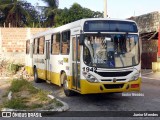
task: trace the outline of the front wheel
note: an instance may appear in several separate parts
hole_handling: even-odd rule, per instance
[[[63,86],[64,92],[67,97],[73,96],[74,94],[74,92],[68,89],[68,82],[67,77],[65,73],[64,72],[61,76],[61,78],[63,82]]]

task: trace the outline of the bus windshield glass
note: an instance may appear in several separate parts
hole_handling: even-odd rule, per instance
[[[140,61],[139,50],[139,40],[138,35],[134,34],[108,34],[106,35],[101,36],[97,35],[86,35],[84,42],[84,46],[83,59],[85,64],[89,66],[99,67],[104,68],[121,68],[134,66],[138,65]]]

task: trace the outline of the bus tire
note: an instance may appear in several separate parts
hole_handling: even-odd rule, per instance
[[[36,83],[40,83],[41,81],[38,77],[37,69],[35,67],[34,69],[34,82]]]
[[[68,89],[68,82],[67,77],[65,73],[62,73],[61,78],[63,81],[63,89],[66,96],[69,97],[74,95],[74,92]]]

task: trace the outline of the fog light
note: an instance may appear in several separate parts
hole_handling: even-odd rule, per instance
[[[131,88],[139,88],[139,84],[131,84]]]

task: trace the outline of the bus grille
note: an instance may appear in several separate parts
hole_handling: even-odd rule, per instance
[[[133,71],[127,71],[123,72],[96,72],[97,74],[103,77],[117,77],[126,76],[132,72]]]
[[[103,86],[107,89],[116,89],[123,88],[124,84],[106,84]]]
[[[109,82],[114,80],[112,79],[103,79],[100,81],[104,81],[102,82],[107,81]],[[122,81],[126,81],[126,79],[118,79],[116,80],[117,82]]]

